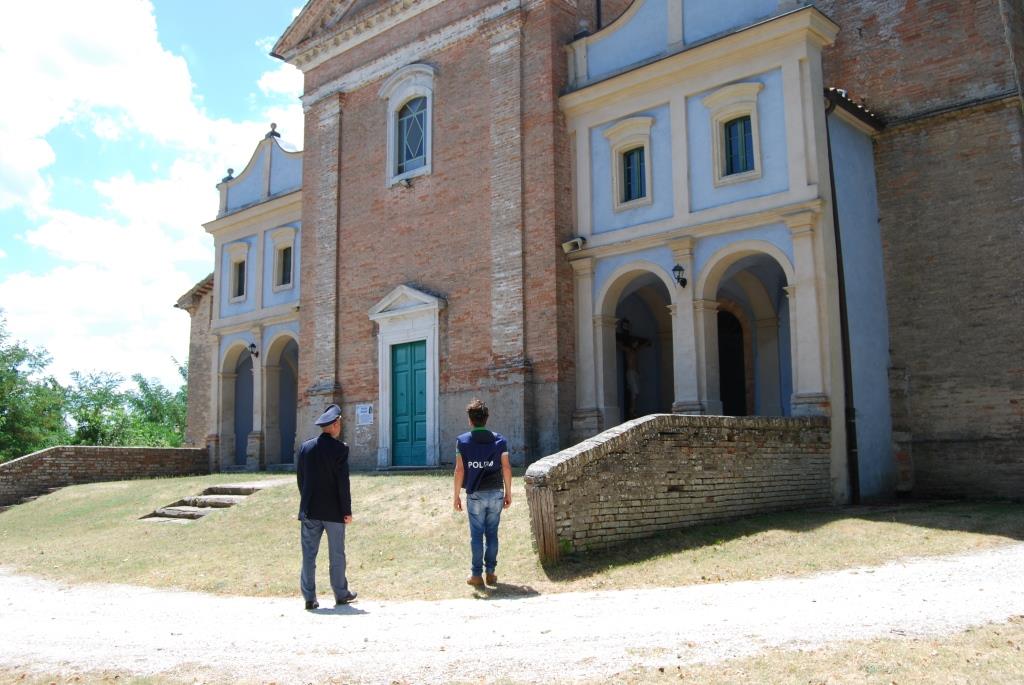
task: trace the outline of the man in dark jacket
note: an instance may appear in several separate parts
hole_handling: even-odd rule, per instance
[[[485,428],[490,412],[481,400],[475,399],[466,407],[471,431],[458,436],[454,480],[454,509],[462,512],[460,490],[465,489],[470,532],[471,556],[471,571],[467,583],[476,587],[497,585],[496,567],[498,548],[498,528],[502,510],[512,505],[511,469],[506,438]]]
[[[299,451],[296,471],[300,497],[299,519],[301,530],[302,566],[300,577],[300,588],[305,601],[305,610],[313,610],[319,607],[316,596],[315,582],[316,560],[323,533],[327,533],[329,549],[330,580],[337,605],[348,604],[356,599],[356,593],[350,591],[346,576],[345,531],[352,518],[348,461],[349,447],[339,440],[341,433],[341,409],[332,403],[315,422],[323,430],[319,437],[305,441]]]

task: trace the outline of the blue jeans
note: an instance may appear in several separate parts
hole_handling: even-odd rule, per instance
[[[470,542],[472,555],[471,574],[475,576],[481,576],[483,571],[493,574],[496,568],[498,548],[498,528],[504,501],[504,492],[500,490],[486,490],[467,495],[467,508],[470,532]]]

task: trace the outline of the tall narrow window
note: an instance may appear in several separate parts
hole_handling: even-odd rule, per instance
[[[725,175],[729,175],[748,172],[754,169],[753,136],[752,138],[751,119],[748,115],[724,123],[725,147],[725,158],[726,164]]]
[[[656,119],[651,116],[634,116],[617,122],[604,129],[603,135],[609,142],[612,200],[612,207],[615,212],[635,209],[652,204],[652,170],[651,131]]]
[[[622,156],[623,172],[623,193],[622,202],[628,202],[642,198],[646,195],[645,159],[643,146],[626,151]]]
[[[240,298],[245,296],[246,265],[245,261],[238,261],[234,263],[234,278],[232,294],[233,298]]]
[[[281,286],[290,285],[292,281],[292,247],[288,246],[283,248],[278,251],[278,277],[276,285]]]
[[[404,105],[399,111],[398,116],[397,173],[402,174],[419,168],[425,165],[426,97],[416,97]]]
[[[379,95],[387,101],[387,128],[386,185],[390,187],[400,183],[406,188],[412,178],[430,174],[432,162],[432,128],[434,67],[418,63],[405,66],[393,73],[381,86]]]

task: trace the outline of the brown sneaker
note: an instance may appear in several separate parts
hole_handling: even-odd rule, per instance
[[[487,573],[485,576],[486,584],[490,586],[496,586],[498,582],[498,578],[496,574],[492,573]]]
[[[484,580],[481,576],[475,575],[471,575],[466,579],[467,584],[476,587],[482,587],[484,584]]]

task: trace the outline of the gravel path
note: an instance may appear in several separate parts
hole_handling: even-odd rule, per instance
[[[864,568],[804,577],[650,590],[571,593],[529,597],[410,602],[361,601],[349,607],[306,613],[299,600],[226,597],[116,585],[68,586],[0,571],[0,667],[50,672],[113,669],[141,674],[165,673],[186,678],[287,683],[325,681],[372,683],[490,680],[499,677],[526,682],[601,678],[632,667],[715,661],[750,654],[771,647],[809,647],[833,641],[907,635],[944,634],[986,622],[1001,622],[1024,613],[1024,542],[973,554],[901,561],[874,568]]]

